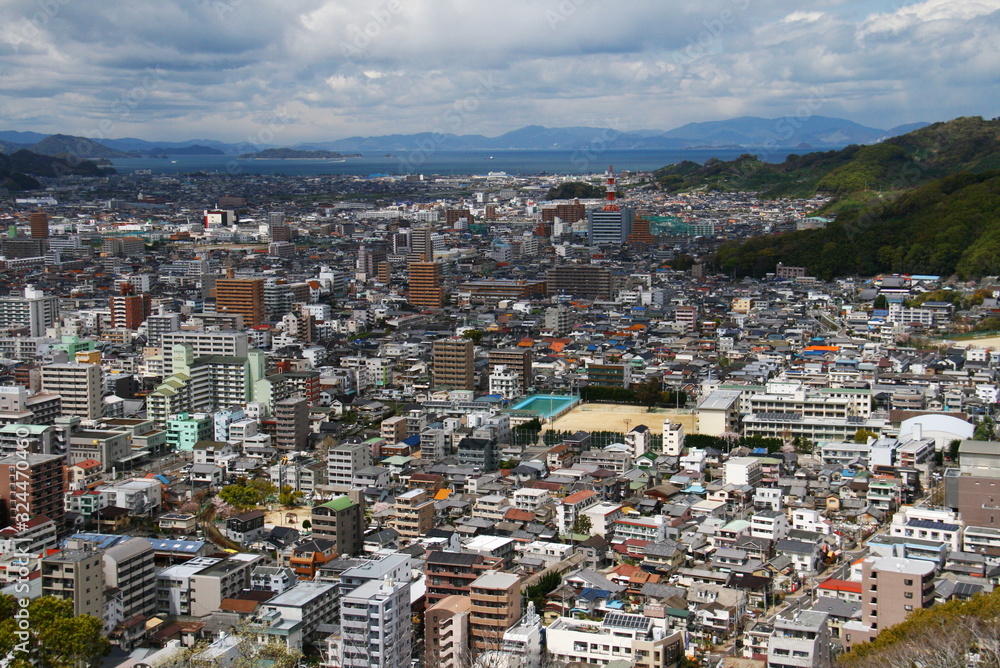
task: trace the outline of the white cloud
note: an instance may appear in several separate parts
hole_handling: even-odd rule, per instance
[[[995,114],[996,71],[1000,71],[1000,0],[930,0],[875,14],[862,0],[822,0],[807,10],[791,0],[709,0],[700,3],[635,0],[625,5],[599,0],[507,0],[501,4],[467,0],[201,0],[159,0],[155,5],[84,0],[54,4],[51,17],[37,0],[8,0],[0,33],[0,113],[8,128],[82,133],[111,118],[115,134],[174,139],[210,135],[237,140],[260,129],[281,109],[293,122],[281,133],[282,141],[430,130],[457,104],[475,99],[475,110],[461,116],[461,133],[498,134],[521,125],[608,125],[614,118],[633,129],[670,128],[686,122],[742,115],[774,116],[794,112],[816,86],[828,93],[821,112],[881,126],[974,113]],[[156,85],[122,117],[115,104],[141,83],[149,70],[159,73]],[[482,96],[482,76],[493,82]]]

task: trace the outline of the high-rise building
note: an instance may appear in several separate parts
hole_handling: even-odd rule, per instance
[[[567,223],[574,223],[583,220],[586,216],[586,207],[577,200],[572,203],[564,203],[551,207],[543,207],[541,210],[541,220],[545,223],[552,223],[557,218]]]
[[[432,365],[433,385],[435,389],[470,390],[475,390],[474,361],[474,344],[472,340],[455,337],[435,341],[432,346]]]
[[[32,286],[26,286],[23,293],[23,297],[6,297],[0,298],[0,328],[27,328],[29,336],[34,337],[44,336],[47,328],[55,325],[59,317],[58,297],[48,296],[42,291]]]
[[[130,283],[122,283],[120,287],[120,294],[111,296],[109,300],[113,328],[123,328],[135,331],[151,313],[151,298],[149,294],[135,294],[135,287]]]
[[[651,234],[649,221],[642,217],[637,215],[632,222],[632,229],[628,237],[627,241],[629,245],[653,245],[656,241],[655,237]]]
[[[433,262],[434,258],[434,250],[432,236],[432,229],[429,227],[421,227],[419,228],[412,228],[410,234],[410,250],[411,256],[414,256],[418,262]]]
[[[380,246],[368,245],[361,245],[358,250],[357,270],[359,274],[363,274],[366,279],[374,277],[378,274],[378,265],[387,260],[387,254],[384,248]]]
[[[586,299],[606,299],[611,297],[612,289],[612,273],[609,268],[587,264],[563,264],[555,267],[547,272],[547,282],[549,294],[554,295],[563,294]]]
[[[433,262],[415,262],[409,264],[409,287],[408,302],[413,306],[436,309],[443,308],[445,301],[445,294],[442,282],[442,271],[441,264]]]
[[[383,580],[371,580],[342,596],[340,609],[341,637],[341,667],[346,668],[407,668],[411,665],[412,642],[412,627],[410,604],[410,582],[399,582],[387,577]]]
[[[377,274],[378,282],[384,285],[388,285],[391,281],[391,266],[388,261],[378,262],[377,269]]]
[[[105,595],[105,583],[101,551],[92,549],[65,550],[41,560],[41,595],[66,599],[72,601],[74,615],[86,614],[101,619],[103,618]]]
[[[471,599],[466,596],[453,595],[443,598],[425,610],[425,650],[426,664],[442,668],[465,668],[468,664],[467,658],[469,651],[469,615],[471,607]]]
[[[256,327],[264,323],[265,315],[264,292],[265,282],[264,278],[218,278],[216,282],[216,312],[242,315],[244,327]]]
[[[587,212],[588,238],[590,245],[621,245],[626,243],[632,230],[633,210],[629,208],[623,208],[613,211],[592,209]]]
[[[0,525],[7,526],[16,523],[19,515],[26,514],[31,518],[43,515],[54,521],[58,527],[62,526],[64,515],[64,493],[66,489],[65,477],[63,468],[66,461],[64,455],[28,453],[23,459],[20,455],[11,455],[0,459]]]
[[[156,612],[156,602],[155,553],[151,543],[142,537],[77,534],[67,540],[66,546],[71,549],[99,549],[102,554],[105,586],[118,590],[123,612],[122,619],[128,620],[140,614],[150,616]]]
[[[364,522],[364,510],[362,505],[347,496],[341,496],[312,508],[311,518],[312,528],[312,537],[332,541],[335,546],[335,550],[338,555],[354,555],[360,552],[363,544]]]
[[[510,348],[506,349],[494,349],[489,352],[489,370],[492,375],[497,366],[504,366],[517,375],[519,384],[520,394],[526,394],[533,381],[532,370],[533,355],[531,348]]]
[[[49,216],[43,211],[40,208],[32,213],[29,218],[30,232],[31,239],[48,239],[50,235],[49,226]]]
[[[93,420],[103,417],[103,396],[102,367],[98,364],[72,363],[50,364],[42,367],[42,383],[43,391],[58,394],[62,397],[61,412],[63,416],[74,416]]]
[[[473,651],[478,654],[488,650],[499,650],[504,633],[521,618],[521,578],[514,574],[499,572],[490,572],[480,576],[471,584],[470,633],[473,639]]]
[[[307,447],[310,430],[308,417],[309,411],[309,401],[302,397],[294,397],[275,402],[275,417],[276,423],[275,444],[277,448],[300,451],[304,451]]]

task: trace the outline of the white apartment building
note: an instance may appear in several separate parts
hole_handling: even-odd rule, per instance
[[[774,629],[768,641],[767,668],[830,668],[833,664],[832,641],[826,613],[801,610],[791,619],[776,617],[773,623]]]
[[[102,369],[99,364],[71,363],[53,364],[42,366],[42,388],[46,392],[62,396],[61,411],[62,416],[73,416],[95,420],[103,417]]]
[[[411,660],[412,636],[412,623],[410,617],[410,582],[398,582],[387,579],[368,581],[342,597],[340,608],[341,639],[340,654],[342,668],[369,668],[374,665],[383,668],[408,668]]]
[[[949,510],[941,510],[904,505],[893,515],[890,530],[891,536],[939,542],[947,544],[952,551],[960,551],[962,547],[962,534],[963,522],[958,517],[956,512]]]
[[[55,325],[59,318],[58,297],[48,296],[43,291],[31,286],[26,286],[22,297],[0,297],[0,329],[16,329],[27,328],[29,337],[38,337],[45,336],[47,328]]]
[[[759,459],[751,457],[736,457],[726,461],[724,465],[724,482],[728,485],[735,485],[739,486],[746,485],[753,487],[759,486],[763,478],[763,470]]]
[[[615,612],[607,614],[601,622],[559,617],[546,630],[547,647],[555,660],[562,663],[579,662],[591,665],[605,665],[617,661],[654,668],[670,668],[679,662],[684,646],[684,635],[682,631],[668,632],[656,620],[642,615]]]
[[[353,481],[357,472],[361,469],[372,466],[373,460],[370,446],[363,444],[342,444],[329,450],[327,462],[328,468],[328,484],[339,489],[350,489],[353,485]]]

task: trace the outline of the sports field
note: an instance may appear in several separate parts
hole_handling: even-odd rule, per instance
[[[685,434],[695,433],[697,423],[697,418],[693,411],[685,410],[654,409],[650,411],[638,406],[615,404],[602,404],[590,403],[577,406],[551,424],[545,425],[544,430],[553,429],[557,431],[613,431],[626,432],[640,424],[646,425],[653,433],[662,434],[663,422],[668,419],[683,424]]]

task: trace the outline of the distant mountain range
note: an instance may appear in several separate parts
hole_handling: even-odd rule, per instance
[[[582,126],[554,128],[531,125],[494,137],[433,133],[400,134],[300,143],[286,148],[310,151],[373,152],[416,150],[431,148],[438,150],[495,150],[516,149],[539,150],[638,149],[744,148],[749,150],[779,148],[838,148],[851,144],[871,144],[924,127],[929,123],[914,123],[885,130],[861,125],[845,119],[817,116],[803,117],[784,117],[772,119],[752,117],[688,124],[668,131],[654,130],[619,131],[614,129]],[[47,135],[31,132],[1,131],[0,136],[0,153],[9,153],[24,148],[47,155],[71,154],[84,158],[140,157],[153,155],[238,154],[283,147],[228,143],[207,139],[197,139],[181,142],[154,142],[133,138],[95,140],[65,135]]]

